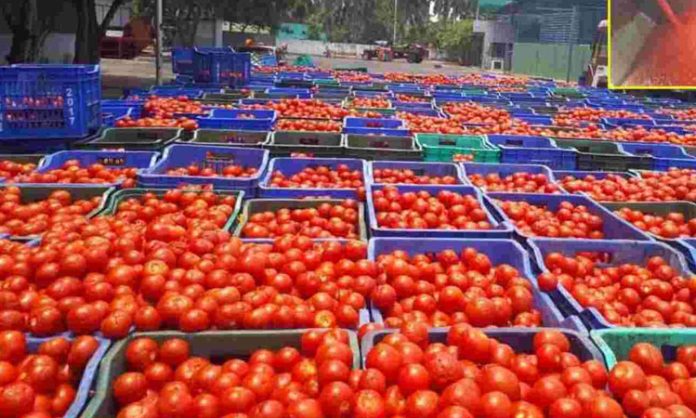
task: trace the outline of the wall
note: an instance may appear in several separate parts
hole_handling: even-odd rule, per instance
[[[283,43],[287,45],[289,54],[303,54],[319,56],[324,55],[327,47],[327,45],[332,55],[343,56],[349,56],[360,57],[363,51],[366,49],[374,48],[374,45],[356,44],[336,43],[308,40],[284,40]]]
[[[566,80],[568,65],[568,45],[563,44],[515,43],[513,48],[512,67],[512,72],[516,73]],[[580,76],[585,70],[591,55],[591,49],[589,45],[574,45],[572,55],[570,78],[571,81],[577,81]]]
[[[483,33],[483,43],[481,61],[481,68],[490,68],[492,47],[492,43],[511,44],[515,41],[515,31],[514,27],[510,22],[498,21],[475,20],[473,26],[474,33]],[[511,64],[509,57],[506,60],[506,68],[509,68]]]

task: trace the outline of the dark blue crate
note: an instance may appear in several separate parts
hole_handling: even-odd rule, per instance
[[[609,128],[632,127],[640,126],[645,127],[655,127],[655,122],[651,119],[647,120],[643,119],[625,118],[602,118],[601,121],[605,126]]]
[[[358,199],[359,197],[357,189],[323,188],[279,188],[270,186],[270,181],[274,172],[279,171],[288,177],[298,173],[308,167],[326,166],[335,169],[340,165],[345,165],[352,170],[360,170],[363,174],[363,182],[366,183],[367,173],[367,168],[364,160],[344,158],[274,158],[271,161],[265,176],[259,185],[259,197],[268,198],[289,198],[320,197],[339,199],[351,198],[352,199]]]
[[[213,109],[208,117],[203,117],[198,119],[200,129],[218,129],[235,130],[258,131],[269,131],[272,129],[277,117],[277,112],[270,110],[222,109]],[[255,116],[252,118],[240,117],[244,115],[250,115]]]
[[[573,256],[582,252],[592,252],[606,254],[607,263],[595,263],[598,267],[609,266],[618,266],[625,263],[645,265],[650,257],[660,256],[674,269],[684,275],[689,275],[690,273],[683,255],[671,248],[665,244],[652,241],[608,240],[563,240],[534,238],[528,241],[531,251],[530,253],[535,271],[540,273],[548,271],[544,263],[545,256],[551,252],[558,252],[566,256]],[[579,304],[577,300],[560,284],[556,289],[548,293],[563,313],[570,315],[579,315],[589,329],[615,328],[599,312],[596,308],[587,308]]]
[[[74,400],[64,415],[63,418],[77,418],[81,413],[87,402],[91,398],[91,393],[94,387],[96,375],[101,361],[110,346],[110,341],[101,337],[97,337],[98,347],[87,363],[79,381]],[[30,353],[36,353],[42,343],[50,340],[52,338],[45,338],[27,337],[27,351]],[[71,342],[75,337],[66,337]]]
[[[283,78],[292,79],[305,79],[306,73],[302,72],[279,71],[277,74],[277,77],[283,79]]]
[[[531,125],[536,126],[549,126],[553,125],[553,118],[546,116],[517,116],[516,118]]]
[[[466,162],[460,164],[462,168],[462,174],[465,180],[470,184],[468,177],[473,174],[479,174],[484,176],[488,174],[497,173],[503,178],[520,172],[526,172],[532,174],[542,174],[546,176],[550,183],[556,182],[553,173],[549,167],[543,165],[533,164],[506,164],[474,163]]]
[[[534,354],[534,336],[541,331],[548,330],[547,328],[485,328],[484,332],[487,336],[511,347],[518,353]],[[594,359],[604,363],[604,358],[602,354],[588,337],[587,330],[577,331],[573,329],[561,328],[557,330],[564,334],[570,343],[570,352],[583,362]],[[382,329],[369,332],[360,341],[360,347],[362,366],[366,367],[367,356],[374,346],[380,342],[388,335],[397,332],[396,330]],[[447,336],[449,328],[431,328],[428,332],[428,342],[433,343],[447,344]]]
[[[158,152],[142,151],[108,151],[72,150],[70,151],[60,151],[46,156],[37,167],[36,172],[42,173],[61,168],[68,160],[78,160],[81,167],[87,167],[93,164],[101,164],[109,168],[137,168],[144,171],[154,166],[160,154]],[[96,186],[93,184],[89,184],[73,183],[69,187],[84,187],[88,188]],[[109,183],[99,184],[100,186],[111,187],[115,187],[120,185],[122,181],[115,183]],[[43,183],[40,185],[47,185]]]
[[[481,192],[473,186],[461,185],[393,185],[373,184],[368,186],[366,194],[368,219],[371,236],[376,237],[405,237],[474,238],[509,238],[512,234],[512,227],[506,223],[498,223],[490,212],[483,201]],[[455,230],[433,229],[391,229],[377,226],[376,212],[372,196],[374,191],[383,189],[388,186],[397,188],[400,193],[424,191],[434,195],[443,190],[459,193],[465,195],[474,195],[479,202],[481,207],[486,213],[488,221],[493,228],[489,230]]]
[[[194,48],[193,64],[194,72],[193,76],[196,82],[209,83],[218,83],[233,86],[243,86],[248,80],[251,73],[251,57],[250,53],[236,53],[230,48],[221,50],[217,49],[211,50],[198,48]]]
[[[391,129],[371,128],[349,127],[344,127],[343,132],[347,134],[365,135],[386,136],[392,136],[407,137],[411,136],[410,130],[406,129]]]
[[[451,176],[455,178],[458,184],[465,184],[467,183],[459,165],[454,163],[436,162],[397,161],[372,161],[368,163],[367,174],[367,183],[372,184],[376,184],[374,177],[374,170],[385,169],[412,170],[415,174],[420,176],[424,175],[440,177]]]
[[[508,264],[518,270],[522,276],[530,280],[534,285],[532,289],[534,307],[540,311],[544,326],[551,327],[558,327],[577,330],[584,332],[586,331],[577,317],[571,317],[565,318],[548,296],[539,291],[536,285],[529,257],[521,245],[512,240],[500,239],[481,240],[475,239],[443,239],[421,238],[417,240],[410,238],[374,238],[369,241],[368,248],[368,259],[376,260],[378,256],[400,250],[404,251],[411,256],[426,253],[438,253],[445,250],[453,250],[459,254],[465,248],[471,247],[487,255],[493,265]],[[380,311],[375,308],[371,308],[371,312],[374,322],[384,322]]]
[[[191,99],[197,99],[202,97],[204,93],[203,89],[197,88],[189,88],[177,86],[160,86],[158,87],[154,87],[150,90],[148,95],[154,95],[162,97],[176,97],[183,96],[187,97]]]
[[[346,117],[344,120],[344,126],[347,128],[365,128],[388,129],[399,129],[403,127],[403,121],[397,119],[379,118]]]
[[[0,139],[13,139],[36,138],[46,139],[83,138],[98,130],[101,124],[101,114],[100,103],[101,95],[100,74],[99,65],[23,65],[0,66]]]
[[[174,187],[184,184],[198,184],[213,185],[214,189],[225,190],[240,190],[252,196],[254,195],[260,179],[265,174],[269,158],[268,151],[250,148],[237,148],[225,146],[191,145],[176,144],[165,148],[161,160],[145,173],[138,173],[138,183],[143,187]],[[235,164],[247,167],[257,167],[257,173],[251,177],[237,178],[190,176],[174,176],[165,174],[170,169],[184,167],[192,164],[199,164],[207,168],[212,168],[217,172],[229,164]]]
[[[632,224],[622,219],[609,210],[598,204],[588,197],[580,195],[560,195],[517,193],[486,193],[484,198],[489,200],[489,206],[495,210],[496,217],[500,220],[514,225],[512,221],[497,204],[496,200],[525,202],[537,206],[544,206],[554,212],[558,210],[562,202],[569,202],[575,206],[582,205],[587,207],[589,213],[600,217],[603,221],[603,230],[606,240],[618,240],[651,241],[650,237]],[[524,239],[529,239],[535,236],[525,234],[515,227],[516,234]],[[573,237],[554,239],[560,242],[578,239]]]
[[[507,135],[487,135],[488,141],[502,150],[501,162],[505,163],[520,164],[526,163],[547,165],[554,170],[575,170],[577,167],[577,154],[574,150],[557,148],[550,139],[539,136]]]

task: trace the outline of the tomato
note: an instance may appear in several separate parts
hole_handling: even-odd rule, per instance
[[[647,380],[644,371],[635,363],[628,361],[621,361],[616,364],[609,373],[608,380],[609,388],[617,397],[623,397],[628,391],[633,389],[638,390],[644,390],[647,386]]]
[[[128,372],[119,376],[113,383],[113,394],[117,401],[122,405],[126,405],[139,400],[145,396],[148,385],[148,380],[144,374],[137,372]]]
[[[557,194],[561,193],[560,187],[556,185],[548,178],[543,174],[533,174],[522,171],[511,174],[502,177],[501,173],[491,173],[486,175],[476,174],[470,174],[468,177],[472,184],[489,192],[512,192]]]
[[[321,407],[319,401],[312,399],[303,399],[295,403],[292,403],[287,409],[287,414],[288,418],[320,418],[324,416],[322,412]]]
[[[383,399],[380,394],[375,391],[367,389],[369,390],[361,390],[355,394],[352,416],[356,418],[381,418],[385,417],[385,404]]]
[[[23,333],[16,331],[7,330],[5,331],[0,331],[0,361],[4,361],[15,362],[23,356],[25,355],[27,349],[26,347],[26,343]]]
[[[581,403],[576,400],[571,398],[564,398],[566,397],[555,400],[550,406],[548,412],[549,418],[578,418],[582,417],[583,411]]]
[[[143,371],[148,366],[152,364],[156,361],[159,348],[157,342],[152,339],[142,337],[144,338],[136,338],[127,345],[125,353],[125,356],[128,366],[136,370]]]
[[[619,418],[623,417],[623,412],[620,404],[615,400],[607,396],[599,396],[591,402],[588,412],[590,418]]]
[[[436,392],[428,390],[418,390],[411,394],[406,401],[406,412],[410,417],[419,418],[435,417],[438,412],[438,403],[439,397]]]
[[[512,404],[508,397],[501,392],[494,391],[484,394],[481,398],[480,410],[482,416],[493,418],[502,418],[511,416],[512,412]]]
[[[430,374],[426,368],[419,364],[409,364],[403,367],[402,367],[399,373],[397,382],[401,392],[407,396],[419,390],[427,390],[430,386]]]
[[[334,418],[349,417],[353,406],[351,405],[354,393],[350,386],[343,382],[336,382],[338,381],[329,383],[323,387],[319,396],[319,399],[323,413],[330,418]]]
[[[3,387],[0,391],[0,411],[3,416],[13,417],[16,416],[22,416],[30,412],[33,408],[35,396],[35,392],[29,384],[21,382],[14,382]]]
[[[374,368],[382,372],[390,383],[395,381],[400,370],[402,362],[401,355],[396,349],[384,343],[379,343],[367,354],[366,361],[366,367],[370,368]]]

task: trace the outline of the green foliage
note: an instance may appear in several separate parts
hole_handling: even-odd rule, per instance
[[[462,56],[471,46],[473,36],[473,20],[468,19],[451,22],[443,23],[439,25],[440,29],[437,34],[437,43],[438,47],[446,52],[450,58],[457,58]]]

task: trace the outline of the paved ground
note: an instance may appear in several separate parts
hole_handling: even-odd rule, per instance
[[[105,97],[119,97],[123,88],[142,88],[155,84],[155,61],[153,56],[141,56],[133,60],[102,59],[102,85]],[[480,68],[459,66],[454,64],[432,61],[426,61],[418,64],[408,63],[404,60],[398,60],[390,62],[368,61],[360,59],[336,58],[312,57],[316,65],[324,68],[347,67],[367,67],[368,71],[377,73],[396,72],[458,74],[476,72],[480,71]],[[165,57],[163,68],[163,79],[168,80],[174,77],[171,68],[171,61],[169,57]],[[294,57],[290,55],[288,62],[292,61]]]

